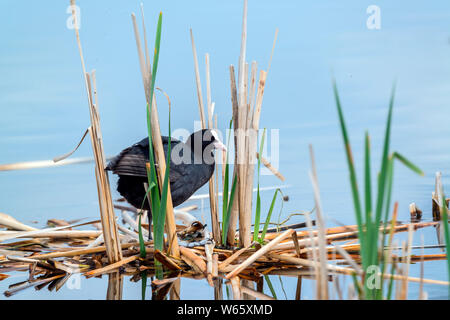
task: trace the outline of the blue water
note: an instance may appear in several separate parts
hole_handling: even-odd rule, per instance
[[[446,1],[376,1],[381,10],[381,29],[369,30],[366,26],[368,1],[326,1],[303,3],[296,1],[259,1],[249,0],[247,61],[257,60],[259,69],[267,69],[276,27],[279,32],[264,97],[260,127],[280,130],[279,169],[286,177],[290,201],[283,205],[282,219],[292,213],[312,209],[314,205],[312,189],[308,174],[310,167],[308,144],[314,145],[323,207],[329,226],[339,223],[351,224],[355,223],[345,158],[331,86],[332,74],[336,78],[349,130],[359,177],[362,177],[363,136],[366,129],[370,131],[372,144],[373,166],[377,170],[392,82],[397,81],[391,148],[413,160],[426,174],[421,177],[396,164],[393,199],[399,202],[399,220],[409,220],[408,204],[414,201],[423,210],[425,219],[431,219],[431,193],[434,189],[434,173],[442,170],[444,186],[450,185],[450,128],[445,121],[450,112],[450,3]],[[0,4],[0,75],[0,163],[51,159],[72,150],[89,124],[88,107],[74,32],[66,27],[68,1],[59,1],[48,4],[3,0]],[[228,66],[238,64],[242,13],[242,1],[143,1],[151,48],[158,12],[163,11],[163,29],[157,85],[170,95],[172,103],[172,126],[192,131],[199,118],[189,28],[193,28],[199,59],[201,76],[204,80],[204,53],[210,52],[212,93],[221,130],[225,130],[231,117],[231,109]],[[96,69],[102,130],[106,155],[114,155],[146,135],[145,103],[130,14],[135,11],[139,15],[139,1],[113,2],[80,0],[81,16],[81,36],[87,68]],[[0,173],[0,210],[24,222],[42,226],[50,218],[74,219],[99,217],[93,163],[61,167]],[[26,291],[13,297],[32,299],[105,298],[107,280],[83,280],[80,290],[63,289],[57,293]],[[182,297],[194,298],[191,288],[201,286],[205,289],[195,291],[199,298],[213,298],[213,292],[205,281],[182,280]],[[445,261],[426,263],[425,275],[434,279],[447,280]],[[124,298],[140,298],[140,284],[124,282]],[[431,298],[445,297],[448,289],[438,286],[425,286]],[[158,99],[163,133],[167,132],[165,100],[162,96]],[[73,156],[88,157],[93,154],[87,140]],[[289,298],[294,298],[296,281],[285,279],[284,286]],[[426,244],[436,244],[434,229],[423,231]],[[261,186],[280,185],[275,177],[261,176]],[[272,282],[280,297],[285,297],[276,276]],[[263,211],[267,210],[272,192],[263,195]],[[410,274],[419,276],[419,267],[413,264]],[[313,298],[312,290],[304,289],[304,298]],[[417,286],[411,285],[411,297],[417,296]],[[2,287],[15,281],[9,279],[0,283]],[[291,222],[304,221],[296,215]],[[420,244],[419,232],[413,242]]]

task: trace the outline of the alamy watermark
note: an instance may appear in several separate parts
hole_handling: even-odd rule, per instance
[[[369,5],[366,10],[366,13],[370,15],[369,16],[366,21],[366,25],[369,30],[377,30],[381,29],[381,10],[379,6],[375,5]]]
[[[70,15],[69,16],[66,21],[66,27],[71,30],[76,29],[80,29],[81,27],[81,20],[80,7],[76,5],[69,5],[66,9],[66,13]]]

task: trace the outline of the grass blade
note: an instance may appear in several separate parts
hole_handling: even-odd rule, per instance
[[[363,266],[365,271],[364,263],[368,261],[364,256],[366,251],[365,248],[365,242],[363,230],[362,212],[361,205],[357,183],[356,173],[354,166],[352,153],[344,118],[340,101],[336,83],[333,78],[333,87],[335,100],[338,112],[339,119],[342,136],[344,141],[344,145],[346,153],[347,162],[349,170],[351,187],[356,218],[358,227],[358,231],[363,255]]]
[[[401,162],[407,167],[418,174],[422,176],[424,176],[424,172],[410,161],[400,154],[398,152],[394,152],[393,155],[393,157]]]
[[[274,194],[269,210],[266,218],[262,233],[260,239],[260,243],[263,243],[268,227],[274,207],[274,206],[278,193],[280,193],[281,198],[282,196],[281,189],[277,189]]]
[[[260,183],[260,168],[261,160],[263,149],[265,137],[266,129],[264,129],[263,132],[261,139],[259,151],[259,155],[261,155],[258,159],[257,167],[258,171],[257,190],[257,198],[255,216],[254,228],[253,237],[253,241],[257,241],[259,233],[260,220],[261,206],[260,189],[259,191]]]

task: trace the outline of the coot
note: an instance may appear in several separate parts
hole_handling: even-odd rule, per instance
[[[204,129],[193,133],[185,143],[173,138],[171,140],[170,184],[173,206],[177,206],[184,202],[210,179],[214,171],[214,149],[219,149],[226,150],[225,146],[219,139],[216,131],[211,129]],[[144,183],[148,183],[146,168],[146,163],[149,162],[149,143],[148,137],[125,149],[117,156],[110,161],[106,168],[119,176],[117,190],[130,204],[139,209],[148,210],[150,224],[152,216],[148,201],[144,201],[145,193]],[[165,155],[167,161],[168,137],[162,135],[162,139]]]

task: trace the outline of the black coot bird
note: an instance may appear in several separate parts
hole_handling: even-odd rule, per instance
[[[171,140],[170,184],[173,207],[177,206],[184,202],[210,179],[214,171],[214,149],[219,149],[226,150],[225,146],[219,139],[216,131],[211,129],[203,129],[192,134],[185,143],[173,138]],[[149,223],[152,217],[148,201],[144,201],[145,193],[144,183],[148,183],[146,167],[146,163],[149,162],[149,143],[148,137],[125,149],[117,156],[110,161],[106,168],[119,176],[117,190],[130,204],[139,209],[148,210]],[[167,160],[168,137],[162,135],[162,141],[166,158]]]

